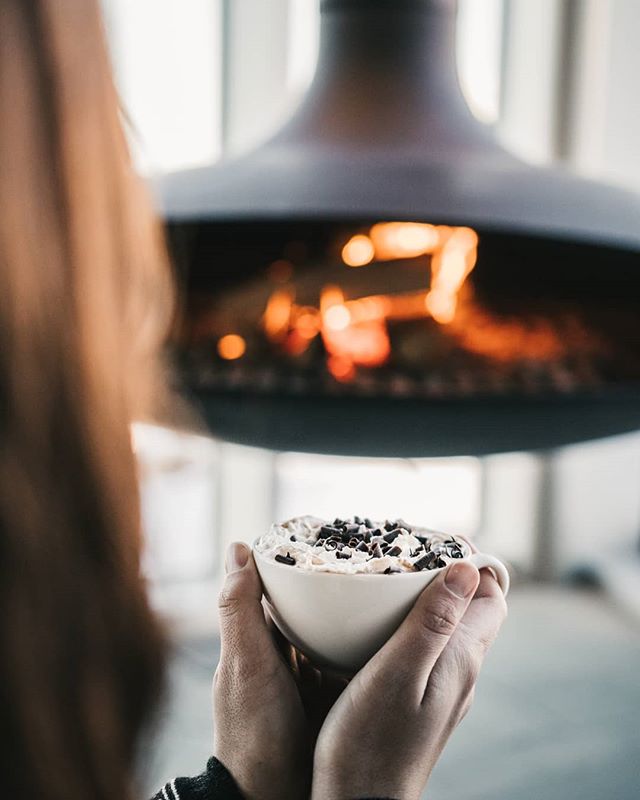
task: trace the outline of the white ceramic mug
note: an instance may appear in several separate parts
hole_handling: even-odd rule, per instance
[[[287,639],[319,666],[325,666],[351,671],[359,669],[390,637],[404,618],[421,592],[445,568],[387,575],[381,574],[343,574],[305,570],[279,563],[264,557],[253,548],[254,559],[263,584],[266,606],[275,623]],[[488,568],[493,571],[504,594],[508,592],[510,580],[508,571],[502,562],[490,555],[475,552],[466,558],[480,569]]]

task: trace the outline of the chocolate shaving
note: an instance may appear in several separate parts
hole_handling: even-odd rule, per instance
[[[372,558],[380,558],[384,555],[381,549],[379,544],[376,543],[372,551]]]
[[[387,567],[384,571],[383,574],[398,574],[402,572],[402,570],[389,566],[391,567]]]
[[[335,540],[331,539],[325,542],[325,549],[330,550],[336,550],[338,546],[337,542]]]
[[[424,569],[432,569],[434,561],[438,560],[437,554],[431,552],[414,562],[413,566],[416,571],[420,571]]]
[[[353,556],[351,552],[338,551],[337,553],[336,551],[336,558],[339,559],[349,559]]]
[[[275,561],[286,565],[293,566],[296,564],[296,560],[287,552],[286,557],[279,554],[275,555]]]
[[[402,550],[399,546],[393,546],[387,551],[386,555],[395,557],[401,554]]]
[[[391,543],[399,536],[401,532],[399,529],[395,529],[384,535],[383,538],[386,542]]]
[[[369,552],[369,548],[365,542],[359,542],[355,548],[355,549],[362,552]]]

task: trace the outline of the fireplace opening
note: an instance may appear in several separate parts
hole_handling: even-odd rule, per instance
[[[220,406],[235,407],[238,425],[250,413],[275,445],[288,416],[300,449],[334,450],[331,440],[317,448],[321,433],[304,433],[304,403],[339,402],[352,405],[356,426],[340,450],[360,452],[353,439],[366,433],[367,410],[389,402],[416,418],[416,440],[409,444],[423,452],[422,425],[437,422],[437,411],[470,414],[472,406],[495,414],[505,404],[539,410],[549,403],[600,406],[600,422],[590,421],[597,436],[603,423],[623,430],[639,420],[630,408],[640,389],[640,339],[636,331],[640,312],[640,284],[635,253],[616,248],[477,229],[462,225],[392,220],[371,220],[352,222],[277,222],[182,224],[171,231],[176,260],[186,266],[187,312],[177,339],[177,353],[186,382],[202,400],[213,425],[230,426]],[[576,436],[570,425],[554,429],[553,413],[539,446]],[[296,426],[289,410],[279,420],[272,416],[275,402],[298,402],[303,420]],[[512,435],[516,433],[507,413],[502,422]]]

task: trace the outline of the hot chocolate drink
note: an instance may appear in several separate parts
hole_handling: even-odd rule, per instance
[[[255,543],[255,548],[263,557],[294,568],[317,572],[326,572],[350,574],[393,574],[440,569],[454,560],[472,555],[472,549],[464,539],[408,524],[400,519],[381,522],[355,516],[347,519],[336,518],[332,522],[309,516],[302,516],[275,525]]]

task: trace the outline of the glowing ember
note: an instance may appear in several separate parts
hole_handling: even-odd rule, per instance
[[[340,287],[331,285],[327,285],[322,290],[320,298],[320,311],[323,313],[332,306],[344,304],[344,293]]]
[[[372,261],[375,255],[374,245],[367,235],[355,235],[345,244],[342,250],[342,259],[347,266],[354,267],[364,266]]]
[[[384,322],[370,322],[351,326],[341,331],[323,330],[323,341],[327,352],[334,356],[346,358],[354,364],[369,367],[377,367],[383,365],[389,358],[391,351],[390,341]]]
[[[569,341],[567,336],[563,337],[548,321],[533,318],[525,322],[514,319],[499,319],[470,301],[461,309],[449,331],[458,343],[467,351],[491,358],[497,362],[508,363],[523,360],[546,362],[561,359],[569,348],[579,353],[586,346],[591,350],[597,349],[597,343],[593,341],[586,341],[582,330],[577,331],[577,341]]]
[[[410,258],[434,252],[439,245],[441,236],[437,228],[430,224],[410,222],[389,222],[375,224],[370,231],[370,236],[375,248],[375,255],[378,260],[386,260]]]
[[[226,360],[235,360],[240,358],[246,353],[246,342],[242,336],[235,334],[229,334],[222,337],[218,342],[217,348],[219,356]]]
[[[448,324],[452,322],[455,316],[458,302],[458,295],[467,277],[474,267],[477,259],[477,234],[470,228],[458,228],[453,230],[447,238],[442,249],[434,254],[431,264],[432,277],[430,290],[425,299],[425,308],[433,317],[436,321],[442,324]]]
[[[324,324],[329,330],[338,331],[346,329],[349,325],[351,321],[351,314],[345,305],[333,305],[323,314],[323,320]]]
[[[264,330],[268,337],[273,340],[278,340],[285,337],[289,327],[291,316],[294,296],[292,291],[288,289],[279,289],[272,294],[267,304],[263,318]]]
[[[304,307],[299,313],[295,320],[295,328],[299,336],[303,339],[310,340],[314,338],[320,331],[321,324],[319,319],[319,315],[315,309],[311,307]]]
[[[336,380],[343,382],[351,381],[355,376],[355,368],[353,363],[349,358],[342,356],[330,356],[327,360],[327,368]]]
[[[294,290],[285,286],[271,293],[263,318],[263,328],[269,340],[282,346],[289,355],[300,355],[307,350],[311,341],[319,334],[333,365],[330,369],[331,374],[343,381],[352,380],[355,366],[380,367],[391,357],[391,349],[388,326],[391,322],[431,317],[439,324],[451,324],[456,316],[460,292],[476,262],[478,237],[472,229],[406,222],[389,222],[372,225],[368,235],[358,234],[351,237],[341,249],[343,262],[349,266],[362,266],[374,261],[409,259],[431,254],[431,285],[422,291],[364,296],[346,300],[344,290],[339,286],[327,283],[320,292],[319,306],[296,306]],[[274,267],[289,262],[273,262],[268,273],[273,277]]]

